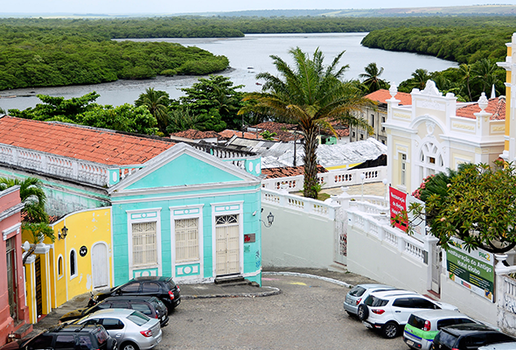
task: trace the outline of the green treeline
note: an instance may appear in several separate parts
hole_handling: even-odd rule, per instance
[[[187,48],[175,43],[115,41],[111,39],[182,37],[237,37],[252,33],[316,33],[339,32],[370,32],[362,42],[365,46],[427,54],[454,61],[472,63],[484,58],[503,60],[505,56],[505,44],[515,30],[516,16],[479,16],[475,17],[385,17],[381,18],[323,17],[277,17],[273,18],[243,17],[163,17],[128,19],[70,19],[8,18],[0,19],[0,90],[26,87],[100,83],[128,78],[132,79],[149,78],[159,75],[191,74],[202,75],[221,71],[229,66],[228,59],[194,47]]]
[[[516,24],[510,26],[486,26],[450,27],[428,27],[392,28],[379,30],[369,33],[362,41],[362,45],[373,48],[395,51],[411,52],[425,54],[460,63],[474,63],[481,59],[486,58],[497,61],[504,61],[507,51],[505,44],[511,41],[511,36],[516,30]]]
[[[216,56],[207,51],[194,47],[185,47],[179,44],[160,42],[139,42],[102,40],[98,41],[81,36],[49,35],[32,36],[30,32],[17,37],[0,35],[0,90],[39,86],[58,86],[107,82],[119,79],[138,79],[155,77],[157,75],[170,75],[183,74],[202,75],[222,71],[228,67],[230,61],[224,56]]]

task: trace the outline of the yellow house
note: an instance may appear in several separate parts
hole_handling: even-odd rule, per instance
[[[51,225],[56,238],[54,242],[47,238],[42,242],[38,243],[34,252],[25,265],[26,271],[27,305],[30,311],[31,323],[37,323],[39,318],[62,304],[78,295],[103,287],[111,287],[113,279],[111,212],[111,207],[105,207],[74,212],[68,215]],[[30,241],[30,233],[23,232],[23,241]]]

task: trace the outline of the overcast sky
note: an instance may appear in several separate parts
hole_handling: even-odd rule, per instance
[[[430,1],[398,0],[387,1],[383,0],[318,0],[260,0],[256,1],[242,0],[192,0],[188,1],[172,0],[10,0],[1,0],[0,13],[54,13],[58,12],[65,13],[90,14],[132,14],[139,13],[166,14],[200,12],[220,12],[250,10],[277,9],[321,9],[382,8],[440,6],[457,6],[486,4],[486,1],[480,2],[473,0],[434,0]],[[515,0],[498,1],[492,3],[513,4]]]

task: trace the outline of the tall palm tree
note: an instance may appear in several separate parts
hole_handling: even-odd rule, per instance
[[[383,73],[384,69],[382,66],[379,70],[376,63],[373,62],[364,68],[366,73],[359,74],[359,78],[364,79],[363,83],[367,88],[369,93],[371,93],[381,89],[384,89],[388,87],[388,83],[380,78],[380,75]]]
[[[20,185],[20,194],[21,200],[25,205],[24,209],[21,211],[26,213],[26,217],[25,221],[35,223],[41,222],[48,223],[48,216],[44,209],[46,198],[46,196],[42,188],[42,184],[40,180],[35,178],[30,177],[23,180],[1,177],[0,180],[0,191],[7,189],[16,185]]]
[[[371,131],[370,127],[365,120],[352,116],[351,111],[358,110],[361,106],[373,104],[370,100],[360,97],[360,93],[354,86],[340,80],[348,66],[337,67],[344,51],[337,55],[329,66],[323,66],[324,55],[317,48],[312,59],[298,47],[288,50],[295,60],[293,69],[283,60],[279,57],[274,55],[270,56],[281,77],[277,77],[269,73],[259,73],[256,78],[265,80],[261,92],[251,93],[245,96],[244,100],[255,100],[256,103],[249,104],[238,111],[240,115],[247,112],[254,111],[267,114],[281,121],[298,124],[305,137],[304,150],[304,193],[306,197],[317,198],[318,187],[316,153],[318,145],[318,128],[328,129],[334,132],[330,122],[339,121],[345,124],[359,126]]]
[[[468,64],[461,64],[459,67],[459,72],[461,77],[461,81],[463,81],[467,90],[468,102],[472,100],[472,96],[470,83],[472,76],[471,66]]]
[[[431,79],[431,76],[429,75],[427,70],[423,69],[419,68],[421,69],[417,69],[410,75],[413,77],[408,80],[408,87],[412,89],[416,88],[423,91],[426,86],[427,81]]]
[[[135,106],[145,106],[157,121],[159,130],[165,134],[168,120],[168,106],[170,101],[167,93],[163,91],[158,91],[153,88],[147,88],[144,94],[140,94],[139,99],[135,101]]]
[[[496,63],[487,58],[483,58],[472,65],[471,70],[473,77],[474,81],[480,86],[481,90],[479,93],[484,92],[488,92],[493,84],[496,84],[497,80],[497,76],[496,71],[498,67]]]

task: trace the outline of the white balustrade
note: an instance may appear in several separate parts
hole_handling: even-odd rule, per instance
[[[361,174],[364,175],[363,183],[368,183],[379,182],[387,177],[387,166],[378,166],[380,167],[361,169],[351,169],[333,170],[326,173],[322,173],[318,174],[318,183],[321,184],[321,188],[333,188],[343,186],[357,185],[362,184]],[[269,189],[285,189],[291,192],[301,191],[303,189],[304,175],[296,175],[296,176],[266,179],[262,180],[262,187]]]
[[[323,202],[309,198],[302,197],[297,195],[289,194],[286,190],[278,191],[262,188],[262,202],[287,208],[291,210],[299,211],[323,217],[326,217],[332,220],[335,218],[335,209],[339,207],[339,204],[331,202]]]

